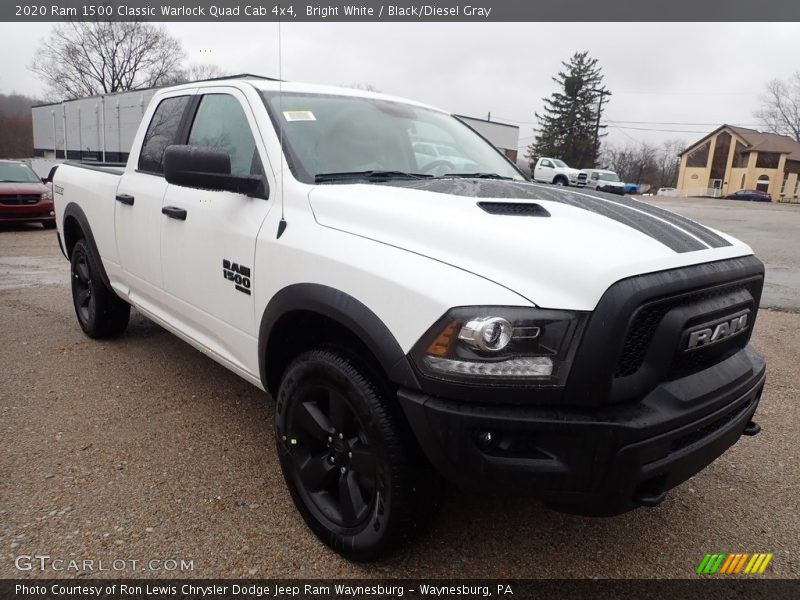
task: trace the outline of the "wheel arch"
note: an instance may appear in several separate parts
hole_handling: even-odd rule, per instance
[[[104,267],[88,220],[84,212],[80,206],[74,202],[70,202],[65,206],[62,226],[64,251],[68,260],[71,259],[72,251],[76,243],[81,239],[85,239],[87,244],[98,260],[101,279],[107,288],[111,289],[110,282]]]
[[[368,353],[376,366],[394,383],[409,387],[418,388],[417,379],[401,347],[392,333],[375,313],[357,299],[337,289],[314,283],[300,283],[285,287],[275,294],[268,304],[261,319],[258,342],[259,358],[259,374],[263,387],[274,395],[277,391],[282,374],[295,355],[307,349],[312,342],[324,343],[331,342],[331,336],[341,337]],[[298,325],[302,330],[295,335],[295,329]]]

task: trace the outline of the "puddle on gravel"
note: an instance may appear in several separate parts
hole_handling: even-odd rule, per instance
[[[0,290],[19,289],[51,284],[66,284],[69,280],[69,265],[63,257],[21,256],[0,256]]]

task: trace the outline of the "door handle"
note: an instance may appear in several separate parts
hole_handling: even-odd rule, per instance
[[[134,200],[135,200],[134,196],[127,194],[117,194],[115,200],[123,204],[131,206],[134,205]]]
[[[161,209],[162,214],[174,219],[181,220],[186,220],[187,211],[178,207],[172,206],[166,206]]]

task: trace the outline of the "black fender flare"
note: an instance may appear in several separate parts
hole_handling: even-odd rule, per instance
[[[91,250],[97,258],[99,263],[101,280],[108,290],[112,290],[110,282],[104,267],[88,220],[82,208],[76,202],[70,202],[65,206],[62,224],[62,230],[64,233],[64,253],[68,260],[71,260],[70,254],[71,248],[77,240],[67,240],[65,224],[69,218],[74,218],[77,222],[83,232],[83,236]]]
[[[258,342],[260,379],[265,389],[269,389],[268,382],[267,348],[274,325],[286,314],[296,311],[307,311],[316,313],[331,319],[347,329],[360,339],[373,354],[391,381],[397,385],[419,389],[419,384],[415,374],[405,354],[393,334],[376,314],[357,299],[337,289],[323,285],[311,283],[300,283],[287,286],[276,293],[269,302],[260,321]]]

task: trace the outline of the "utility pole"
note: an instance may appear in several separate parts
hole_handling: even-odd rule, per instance
[[[597,114],[596,125],[594,140],[594,150],[593,163],[596,163],[599,151],[599,134],[601,117],[603,100],[605,95],[611,95],[611,92],[605,89],[594,89],[593,91],[599,95]]]

